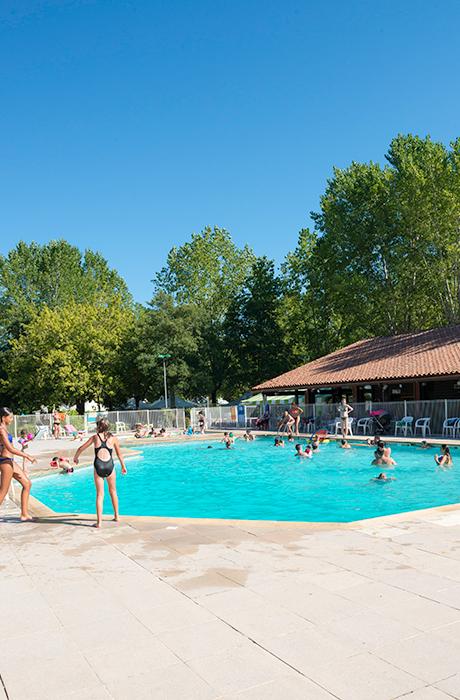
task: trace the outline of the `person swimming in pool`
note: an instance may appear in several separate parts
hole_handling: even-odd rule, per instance
[[[224,432],[224,436],[221,442],[225,444],[226,449],[231,449],[232,445],[234,441],[233,435],[232,433]]]
[[[106,478],[114,512],[114,521],[119,521],[119,506],[116,488],[116,474],[114,466],[113,451],[115,450],[116,454],[121,466],[121,473],[124,475],[127,471],[121,451],[118,439],[110,433],[110,426],[108,421],[104,418],[99,418],[96,423],[97,429],[96,434],[90,437],[84,444],[80,446],[75,454],[73,461],[77,465],[79,461],[80,454],[93,444],[94,448],[94,479],[96,490],[96,506],[97,520],[95,527],[100,528],[102,521],[102,516],[104,496],[104,482]]]
[[[312,458],[312,452],[311,447],[307,445],[304,451],[301,444],[296,444],[295,447],[295,455],[296,457],[307,458]]]
[[[320,439],[318,435],[316,434],[314,434],[311,438],[311,447],[313,451],[314,452],[319,450],[320,443]]]
[[[29,498],[31,487],[31,481],[28,477],[25,472],[14,460],[15,456],[34,464],[36,459],[23,452],[16,449],[12,443],[13,439],[8,430],[8,429],[14,418],[13,412],[9,409],[5,407],[0,407],[0,506],[7,494],[13,478],[20,483],[22,487],[21,498],[21,521],[28,521],[33,519],[28,510]]]
[[[351,449],[351,445],[349,444],[347,440],[342,438],[340,442],[340,448],[343,449]]]
[[[383,441],[379,441],[377,448],[374,453],[374,460],[372,461],[372,465],[380,465],[384,464],[390,467],[397,465],[395,461],[391,456],[391,448],[387,447]]]
[[[440,455],[436,455],[434,459],[438,466],[442,468],[450,468],[453,466],[453,462],[449,447],[445,443],[441,447],[442,452]]]
[[[284,449],[284,441],[280,438],[276,437],[274,441],[274,446],[277,447],[283,447]]]
[[[390,477],[385,474],[386,473],[381,472],[378,476],[373,478],[371,481],[381,483],[390,482],[396,480],[395,477]]]
[[[381,440],[379,436],[377,435],[373,437],[369,437],[367,440],[367,445],[370,447],[376,447]]]
[[[250,429],[247,429],[243,435],[243,439],[247,442],[256,440],[255,439],[255,437],[253,434]]]

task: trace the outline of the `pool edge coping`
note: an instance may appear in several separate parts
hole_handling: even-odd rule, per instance
[[[305,528],[314,530],[325,529],[349,529],[371,525],[384,525],[411,519],[425,521],[427,516],[441,514],[448,512],[460,512],[460,501],[459,503],[449,504],[385,515],[345,522],[329,521],[286,521],[251,519],[203,518],[164,516],[141,516],[131,515],[121,516],[121,522],[125,523],[146,522],[182,525],[208,525],[231,526],[242,528],[257,527],[272,529],[277,528]],[[82,513],[54,511],[34,496],[30,495],[30,510],[33,516],[39,519],[95,519],[95,513]],[[106,516],[102,519],[108,521],[112,520],[111,516]],[[14,504],[19,505],[18,499],[13,499]]]

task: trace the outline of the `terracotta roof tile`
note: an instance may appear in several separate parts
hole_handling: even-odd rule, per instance
[[[362,340],[258,385],[254,387],[255,391],[321,386],[332,384],[360,383],[405,378],[460,375],[460,325],[443,327],[415,333]]]

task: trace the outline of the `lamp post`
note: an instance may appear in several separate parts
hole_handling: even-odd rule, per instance
[[[166,363],[166,360],[172,356],[169,354],[159,354],[158,356],[163,362],[164,385],[164,389],[165,407],[167,410],[168,406],[167,385]]]

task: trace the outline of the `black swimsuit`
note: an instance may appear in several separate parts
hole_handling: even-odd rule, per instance
[[[94,467],[99,477],[105,478],[109,477],[112,473],[114,468],[114,463],[112,455],[114,449],[107,446],[107,441],[102,439],[102,438],[98,433],[98,437],[101,443],[99,447],[95,447],[95,452]],[[109,453],[109,458],[106,462],[98,457],[99,452],[102,448],[106,449]]]

